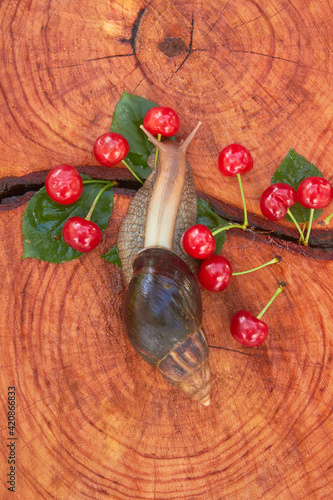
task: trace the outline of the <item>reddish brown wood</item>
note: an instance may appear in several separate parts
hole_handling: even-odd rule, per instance
[[[330,53],[333,42],[331,9],[328,2],[278,1],[264,4],[237,1],[123,1],[22,2],[5,0],[1,3],[0,70],[0,188],[4,198],[0,213],[1,349],[0,361],[1,427],[0,489],[2,498],[12,498],[6,484],[8,470],[7,387],[15,385],[17,398],[16,496],[25,500],[44,498],[169,499],[245,499],[332,498],[332,428],[333,386],[331,381],[333,344],[332,329],[332,229],[316,233],[317,250],[301,248],[285,238],[295,234],[288,223],[277,225],[285,228],[280,240],[254,233],[230,232],[223,252],[237,271],[250,268],[281,254],[282,263],[253,275],[234,277],[228,290],[220,294],[203,293],[204,323],[209,339],[213,377],[212,402],[208,409],[192,402],[164,381],[157,372],[138,358],[122,335],[121,308],[124,290],[119,270],[98,257],[116,242],[119,225],[127,210],[130,193],[118,190],[113,215],[100,247],[80,260],[58,265],[22,258],[21,222],[28,195],[5,199],[41,182],[50,166],[65,162],[100,177],[131,178],[121,167],[104,173],[91,154],[95,138],[109,128],[114,107],[124,89],[178,110],[181,117],[180,137],[184,137],[199,119],[204,123],[189,153],[198,189],[223,210],[237,218],[241,205],[236,179],[222,179],[215,168],[218,151],[229,142],[241,142],[253,152],[255,168],[243,178],[251,223],[267,228],[259,214],[259,193],[269,184],[271,175],[291,146],[321,168],[327,178],[332,180],[332,158],[331,95],[333,64]],[[257,314],[283,279],[288,287],[264,317],[270,326],[270,336],[261,348],[244,349],[231,338],[227,328],[233,312],[244,307]]]
[[[259,193],[267,186],[274,171],[291,147],[321,168],[328,179],[332,179],[331,159],[332,155],[331,98],[330,86],[333,68],[330,52],[333,24],[329,3],[325,1],[300,6],[296,0],[288,3],[281,0],[264,6],[251,2],[227,1],[194,2],[154,0],[150,3],[119,0],[111,3],[75,1],[69,7],[65,0],[49,4],[35,0],[26,4],[5,0],[2,5],[1,22],[3,33],[1,40],[2,65],[0,70],[2,99],[1,128],[7,132],[1,136],[3,153],[0,159],[2,176],[26,174],[66,162],[76,165],[97,165],[92,153],[93,140],[109,129],[114,108],[124,89],[178,110],[181,118],[180,136],[185,136],[199,118],[204,124],[190,154],[198,187],[216,198],[241,207],[236,179],[216,178],[216,159],[220,150],[229,142],[241,142],[252,151],[255,162],[254,172],[243,178],[250,212],[259,213]]]
[[[277,253],[283,257],[281,264],[262,270],[254,275],[234,277],[228,289],[222,294],[203,293],[205,326],[209,339],[213,377],[211,406],[207,408],[191,401],[164,381],[159,374],[136,355],[124,338],[121,326],[121,310],[123,287],[120,273],[116,267],[105,262],[99,255],[115,243],[119,224],[127,209],[129,197],[116,195],[114,213],[100,247],[80,260],[59,265],[49,264],[30,259],[21,260],[22,241],[19,229],[25,204],[0,212],[1,243],[2,309],[1,325],[2,337],[1,378],[2,412],[5,423],[7,386],[15,385],[17,394],[17,490],[27,498],[100,498],[107,495],[111,498],[252,498],[296,498],[300,495],[321,498],[331,495],[332,457],[330,420],[333,394],[331,379],[333,344],[331,335],[332,311],[332,293],[326,278],[332,271],[332,262],[298,254],[263,236],[249,237],[240,232],[230,233],[224,254],[232,261],[235,271],[246,269],[270,259]],[[243,348],[232,339],[228,330],[229,319],[239,308],[247,308],[256,315],[282,279],[289,285],[265,316],[271,331],[267,342],[260,348]],[[1,481],[8,470],[6,442],[8,432],[4,423],[1,434]]]

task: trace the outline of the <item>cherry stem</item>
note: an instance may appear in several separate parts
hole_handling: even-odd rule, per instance
[[[117,183],[113,182],[110,182],[104,186],[99,192],[95,198],[89,211],[86,217],[85,216],[85,220],[90,221],[91,219],[92,214],[100,197],[101,197],[104,192],[105,191],[110,187],[114,186]]]
[[[219,228],[212,232],[213,237],[214,236],[219,233],[223,231],[227,231],[227,230],[235,228],[239,228],[244,229],[244,226],[240,224],[235,224],[229,223],[229,225],[225,226],[224,226],[221,228]]]
[[[304,242],[304,234],[299,225],[297,221],[289,208],[287,209],[287,213],[295,225],[300,234],[301,240],[301,242]]]
[[[137,180],[142,184],[144,183],[140,178],[131,168],[125,161],[126,160],[122,160],[122,162],[128,169]]]
[[[256,316],[258,318],[256,319],[261,319],[261,318],[266,311],[278,295],[286,288],[286,284],[285,282],[281,282],[278,287],[276,291],[273,296],[260,313]]]
[[[241,178],[241,174],[237,174],[237,176],[239,184],[242,200],[244,213],[244,222],[243,226],[242,226],[244,230],[247,228],[248,224],[247,212],[245,199],[243,189]]]
[[[311,230],[311,228],[313,220],[314,213],[314,209],[312,208],[310,211],[310,216],[308,224],[308,227],[305,239],[303,242],[303,244],[307,246],[308,244],[310,234]]]
[[[277,256],[271,260],[262,265],[246,271],[232,273],[233,276],[236,276],[245,274],[253,272],[265,267],[272,264],[279,263],[282,259],[281,257]]]
[[[331,214],[324,220],[324,224],[329,224],[330,220],[333,216],[333,213]]]
[[[111,181],[107,180],[92,179],[90,180],[83,180],[83,184],[89,184],[93,183],[97,184],[99,183],[103,184],[107,184]],[[116,183],[115,181],[114,186]]]
[[[156,150],[155,161],[154,167],[156,170],[157,166],[157,162],[159,151],[158,147]],[[162,135],[163,134],[158,134],[157,139],[159,141],[161,141]]]

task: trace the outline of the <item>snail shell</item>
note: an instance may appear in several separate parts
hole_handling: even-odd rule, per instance
[[[205,405],[209,404],[210,392],[210,370],[208,360],[208,347],[205,333],[202,327],[202,302],[199,288],[195,277],[183,260],[173,252],[162,248],[148,248],[139,252],[133,261],[133,275],[125,295],[123,309],[123,326],[128,339],[135,350],[145,361],[157,368],[165,379],[172,384],[177,386],[189,396]]]

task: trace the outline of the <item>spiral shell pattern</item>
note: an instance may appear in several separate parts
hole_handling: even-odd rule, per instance
[[[178,387],[189,396],[205,405],[209,405],[210,383],[210,370],[208,360],[208,347],[205,333],[202,326],[202,304],[200,292],[195,276],[181,258],[173,252],[162,248],[148,248],[139,252],[133,262],[133,275],[125,295],[123,309],[123,324],[126,335],[132,346],[141,357],[150,364],[158,369],[165,379],[172,384]]]

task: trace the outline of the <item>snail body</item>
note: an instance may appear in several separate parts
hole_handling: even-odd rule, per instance
[[[153,172],[131,202],[128,212],[120,227],[118,242],[118,248],[123,267],[125,281],[128,286],[123,303],[123,327],[129,341],[138,354],[147,362],[158,369],[164,378],[178,387],[189,396],[205,405],[209,405],[210,391],[210,371],[208,359],[208,347],[205,333],[202,326],[202,303],[198,283],[190,268],[195,268],[195,262],[183,254],[180,247],[180,236],[185,230],[196,222],[196,194],[193,182],[191,168],[186,158],[186,150],[200,124],[199,123],[186,140],[179,144],[170,140],[161,143],[143,129],[151,142],[159,148],[159,158],[157,170]]]

